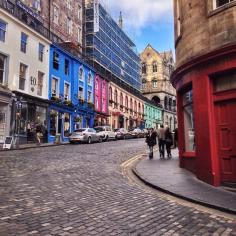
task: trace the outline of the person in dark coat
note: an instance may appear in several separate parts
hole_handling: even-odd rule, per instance
[[[157,139],[157,135],[153,128],[149,131],[149,132],[146,137],[146,142],[149,148],[149,159],[153,159],[153,147],[157,144],[156,137]]]
[[[174,131],[174,147],[176,148],[178,145],[178,129],[177,127]]]
[[[170,158],[171,158],[171,147],[173,144],[172,135],[169,129],[169,127],[167,127],[165,133],[165,141],[166,145],[167,157]]]

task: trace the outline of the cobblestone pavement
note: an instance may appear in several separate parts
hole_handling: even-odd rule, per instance
[[[122,174],[120,164],[145,150],[144,140],[130,140],[88,145],[71,145],[55,147],[31,149],[19,151],[5,152],[0,153],[0,236],[17,235],[41,235],[45,236],[54,235],[93,235],[97,236],[128,235],[136,236],[157,235],[236,235],[236,222],[232,219],[212,213],[204,212],[157,196],[129,182]]]

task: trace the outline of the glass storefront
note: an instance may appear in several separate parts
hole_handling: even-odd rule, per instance
[[[184,120],[184,126],[185,144],[185,151],[188,152],[194,152],[195,150],[195,136],[194,121],[193,102],[193,94],[192,90],[189,90],[189,91],[183,94],[183,102]]]
[[[58,122],[58,112],[54,110],[51,110],[50,113],[50,135],[55,136],[56,136],[57,132]]]
[[[70,131],[70,114],[66,113],[64,115],[64,137],[69,137]]]

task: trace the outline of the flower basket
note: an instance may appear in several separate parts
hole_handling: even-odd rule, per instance
[[[72,102],[68,100],[69,101],[64,101],[64,104],[71,107],[73,106]]]

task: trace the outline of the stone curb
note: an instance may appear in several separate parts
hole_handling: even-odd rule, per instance
[[[163,188],[149,182],[137,171],[136,167],[138,163],[138,161],[132,168],[132,172],[134,173],[136,177],[146,184],[148,186],[158,190],[165,193],[181,199],[194,203],[207,207],[217,210],[227,213],[236,215],[236,210],[234,210],[220,206],[204,202],[205,201],[201,201],[191,198],[187,197],[183,195],[175,193]]]
[[[0,152],[5,152],[16,151],[30,149],[42,148],[53,147],[67,145],[70,143],[61,143],[59,144],[46,145],[42,145],[36,146],[38,145],[28,147],[24,147],[16,149],[11,149],[3,150],[5,149],[0,149]]]

